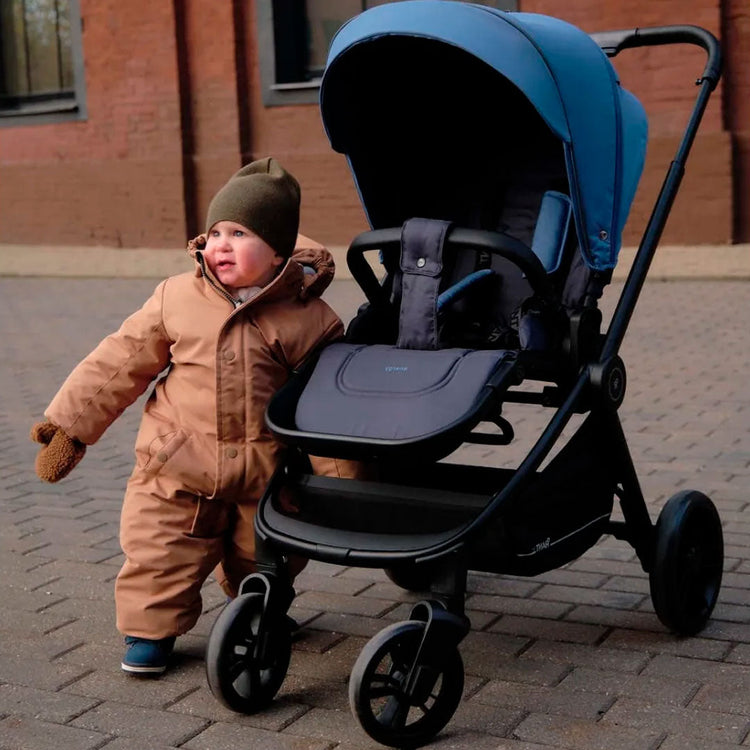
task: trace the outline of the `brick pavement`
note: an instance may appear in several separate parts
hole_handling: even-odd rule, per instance
[[[712,621],[699,637],[679,640],[666,632],[652,612],[647,579],[629,546],[607,537],[571,565],[531,579],[471,574],[467,604],[474,628],[461,648],[466,666],[466,690],[457,715],[431,746],[459,750],[657,750],[718,750],[750,746],[750,408],[746,384],[750,361],[750,283],[739,281],[648,282],[622,350],[629,374],[629,391],[620,413],[654,518],[666,498],[685,486],[703,490],[714,497],[725,525],[726,559],[724,586]],[[52,487],[39,483],[32,472],[35,448],[26,433],[74,363],[148,295],[156,282],[146,279],[0,278],[0,329],[4,351],[0,367],[0,597],[0,748],[19,750],[123,750],[137,746],[159,749],[362,750],[375,747],[348,712],[346,684],[353,661],[368,638],[390,622],[404,617],[414,596],[397,588],[380,572],[313,563],[299,578],[294,614],[307,625],[295,646],[289,676],[272,708],[256,716],[237,716],[219,706],[207,689],[201,660],[207,636],[223,598],[213,581],[205,587],[205,611],[194,632],[178,640],[174,668],[161,679],[146,682],[120,674],[121,639],[114,629],[112,587],[121,559],[116,535],[121,492],[131,466],[131,447],[139,417],[138,405],[126,412],[69,478]],[[518,445],[503,452],[473,446],[464,458],[493,464],[516,460],[538,433],[541,416],[531,407],[506,410],[518,433]],[[350,281],[335,282],[328,299],[346,319],[359,301]]]

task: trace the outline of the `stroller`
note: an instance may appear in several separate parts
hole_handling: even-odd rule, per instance
[[[209,688],[224,705],[239,712],[255,712],[270,703],[286,676],[292,647],[287,612],[294,596],[286,557],[291,554],[342,565],[385,569],[393,581],[409,590],[429,592],[405,621],[391,624],[369,640],[353,667],[348,691],[352,709],[367,734],[384,745],[413,748],[427,742],[446,725],[460,703],[465,676],[458,646],[471,627],[464,608],[468,571],[530,576],[570,563],[608,533],[631,544],[649,578],[654,610],[665,626],[682,635],[702,630],[718,598],[723,566],[723,531],[714,503],[699,491],[683,491],[670,498],[652,524],[618,415],[627,382],[619,349],[681,179],[692,142],[721,69],[719,42],[701,27],[673,26],[588,34],[555,18],[440,0],[409,0],[375,7],[350,20],[335,36],[321,87],[321,113],[330,142],[349,162],[372,229],[353,239],[347,261],[367,300],[347,328],[346,339],[320,350],[271,400],[266,425],[288,448],[256,511],[258,571],[244,580],[239,596],[220,612],[209,638],[206,659]],[[623,226],[643,167],[648,128],[641,104],[622,87],[608,58],[627,48],[676,43],[699,44],[708,54],[693,112],[606,332],[598,304],[616,263]],[[502,414],[505,403],[550,411],[551,419],[515,469],[451,461],[452,454],[465,443],[504,447],[514,440],[513,425]],[[366,470],[361,479],[314,476],[308,455],[358,459]],[[580,423],[571,436],[563,435],[575,414]],[[616,497],[624,520],[611,518]]]

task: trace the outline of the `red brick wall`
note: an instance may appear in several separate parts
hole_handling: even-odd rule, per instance
[[[649,120],[649,144],[644,172],[624,236],[625,244],[635,244],[639,241],[691,112],[698,91],[694,83],[704,69],[706,56],[702,49],[691,45],[671,45],[623,51],[612,60],[620,75],[623,86],[635,94],[645,107]],[[724,130],[723,112],[726,84],[722,81],[713,94],[686,166],[686,174],[670,214],[662,239],[663,243],[723,243],[731,241],[733,220],[732,147],[730,133]],[[556,0],[522,0],[523,10],[558,15],[588,32],[674,24],[692,24],[704,27],[720,38],[722,29],[722,16],[719,0],[631,0],[624,2],[613,0],[584,0],[563,4]]]
[[[745,0],[726,0],[722,3],[723,13],[723,35],[726,65],[724,79],[727,92],[726,101],[726,122],[733,135],[734,173],[735,177],[734,192],[735,208],[734,237],[736,241],[750,242],[750,4]]]
[[[188,208],[190,234],[203,231],[207,206],[216,190],[242,165],[242,137],[240,112],[238,106],[238,74],[236,58],[234,3],[230,0],[191,0],[179,4],[183,11],[177,22],[184,42],[180,58],[180,66],[183,77],[183,106],[187,107],[184,133],[186,188],[191,204]]]
[[[112,246],[171,246],[184,244],[185,224],[182,183],[179,106],[172,4],[147,0],[81,0],[88,114],[87,121],[0,129],[0,242],[107,245]]]
[[[255,13],[251,12],[247,16],[243,34],[247,44],[247,77],[249,88],[247,99],[251,116],[251,156],[255,158],[273,154],[299,179],[302,189],[301,231],[327,244],[347,244],[354,235],[368,228],[355,188],[344,157],[332,151],[324,132],[318,107],[314,104],[289,107],[264,107],[262,103],[259,64],[257,55]]]
[[[299,177],[303,190],[302,231],[330,244],[343,244],[367,226],[345,160],[329,148],[316,105],[265,108],[262,104],[254,2],[233,0],[183,0],[171,4],[148,0],[81,0],[89,120],[53,125],[0,128],[0,242],[169,247],[183,246],[186,235],[202,230],[206,207],[215,190],[244,162],[272,153]],[[579,0],[572,4],[556,0],[521,0],[521,10],[555,14],[589,31],[675,23],[696,23],[722,36],[727,62],[726,76],[710,103],[664,237],[665,242],[707,242],[750,241],[750,9],[745,0]],[[646,169],[624,238],[628,244],[638,241],[686,121],[696,92],[693,82],[702,70],[705,57],[700,49],[682,45],[668,48],[625,51],[614,60],[624,84],[642,100],[650,119],[651,138]]]
[[[263,108],[260,96],[260,78],[254,54],[250,60],[252,128],[252,150],[254,155],[275,154],[299,176],[303,186],[303,229],[326,242],[341,244],[367,226],[344,159],[330,152],[316,106]],[[625,51],[614,60],[624,86],[640,98],[650,118],[650,143],[643,177],[623,240],[630,245],[639,241],[692,108],[697,90],[693,83],[703,70],[706,55],[701,49],[687,45]],[[689,160],[683,184],[674,205],[662,239],[666,243],[729,243],[733,237],[732,140],[723,123],[724,84],[720,84],[712,96]],[[575,3],[563,3],[558,0],[521,0],[521,10],[556,15],[589,31],[682,23],[700,24],[720,37],[722,26],[719,0],[629,0],[579,0]],[[254,23],[248,24],[246,39],[255,39]],[[750,137],[743,143],[750,161]]]

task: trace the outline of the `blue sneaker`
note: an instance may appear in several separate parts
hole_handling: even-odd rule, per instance
[[[129,673],[140,675],[150,675],[161,674],[166,671],[168,660],[172,652],[175,641],[175,636],[157,640],[125,636],[126,650],[121,665],[122,670]]]

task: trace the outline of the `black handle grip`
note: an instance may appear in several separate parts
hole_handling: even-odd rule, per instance
[[[544,301],[553,298],[553,287],[545,268],[537,256],[525,244],[506,234],[498,232],[457,227],[449,230],[446,240],[446,248],[459,246],[485,251],[498,255],[511,261],[523,272],[535,293]],[[359,284],[368,300],[373,303],[383,302],[383,291],[372,268],[364,257],[364,253],[369,250],[390,248],[400,246],[402,228],[396,227],[365,232],[354,239],[349,248],[347,255],[347,263],[355,279]]]
[[[702,47],[707,53],[708,59],[701,78],[710,81],[712,90],[718,84],[722,70],[722,59],[720,45],[716,37],[706,29],[692,25],[672,25],[668,26],[638,28],[627,30],[608,31],[591,34],[591,36],[609,57],[615,56],[623,49],[671,44],[692,44]]]

